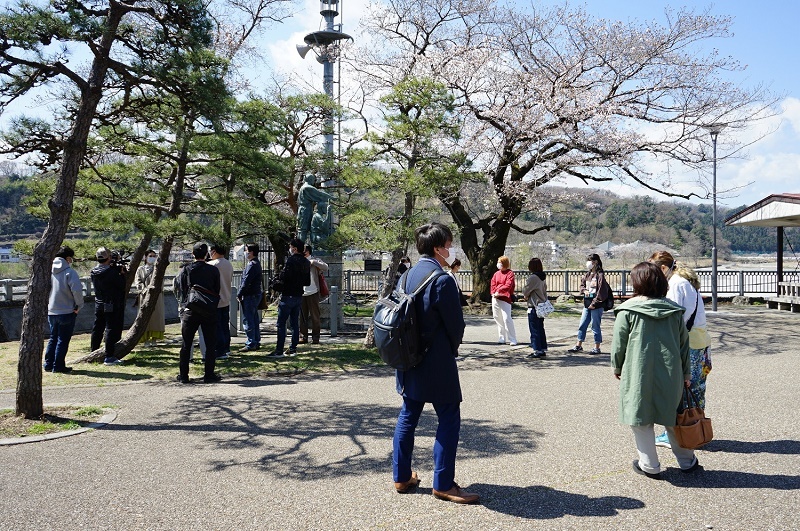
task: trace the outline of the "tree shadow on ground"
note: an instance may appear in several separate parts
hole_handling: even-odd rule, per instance
[[[800,454],[800,441],[792,440],[785,440],[763,441],[756,442],[718,439],[715,439],[702,448],[702,450],[712,452],[723,452],[748,454],[759,453],[768,453],[786,455],[795,455]]]
[[[178,430],[193,433],[202,438],[202,446],[221,450],[210,457],[209,466],[215,470],[239,467],[254,467],[276,476],[304,480],[360,475],[369,472],[384,472],[391,468],[391,443],[399,407],[392,407],[343,402],[296,401],[193,396],[180,402],[149,425],[111,424],[103,429],[118,430],[163,431]],[[471,419],[462,419],[459,459],[480,458],[534,451],[543,434],[517,424]],[[429,459],[432,443],[421,439],[435,437],[438,419],[430,406],[423,413],[416,433],[418,454],[421,459]]]
[[[604,496],[597,498],[567,492],[544,486],[536,485],[525,487],[485,484],[472,484],[466,490],[481,494],[481,504],[489,510],[519,518],[536,519],[552,519],[561,518],[568,515],[582,517],[614,517],[622,510],[642,509],[646,506],[641,500],[620,496]]]

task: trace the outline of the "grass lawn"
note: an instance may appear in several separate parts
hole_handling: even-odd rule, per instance
[[[155,380],[172,381],[177,374],[180,345],[180,324],[167,325],[165,340],[154,346],[139,345],[125,358],[123,364],[115,366],[105,366],[101,363],[71,363],[70,360],[85,355],[90,349],[90,334],[81,334],[73,336],[67,356],[67,366],[74,367],[71,374],[43,373],[43,387],[85,384],[103,385],[129,381]],[[346,371],[382,363],[376,350],[361,347],[359,339],[355,337],[353,343],[341,344],[299,345],[297,357],[270,360],[265,357],[274,342],[274,337],[263,350],[253,352],[235,352],[240,345],[234,343],[230,359],[217,362],[216,370],[223,378],[228,377],[285,374],[304,372],[325,372]],[[19,342],[0,343],[0,391],[16,388]],[[202,378],[203,368],[199,350],[195,348],[196,360],[190,365],[190,378]]]

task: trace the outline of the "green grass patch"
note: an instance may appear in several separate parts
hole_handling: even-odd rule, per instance
[[[13,438],[43,435],[79,429],[97,421],[107,412],[108,408],[93,406],[66,405],[64,406],[45,406],[44,414],[40,418],[28,419],[15,415],[13,410],[9,409],[0,410],[0,438]]]
[[[90,346],[90,334],[81,334],[73,337],[67,356],[67,365],[74,369],[71,374],[53,373],[42,373],[42,387],[53,387],[83,384],[102,386],[117,383],[144,381],[174,381],[178,368],[180,346],[180,324],[167,325],[165,340],[154,346],[139,345],[123,359],[123,365],[105,366],[101,363],[76,363],[71,360],[88,354]],[[359,346],[362,338],[357,336],[352,338],[352,343],[340,344],[298,345],[298,356],[270,360],[266,356],[274,346],[274,336],[267,336],[264,349],[254,352],[236,352],[241,344],[234,344],[230,358],[216,362],[216,370],[223,378],[278,374],[294,374],[304,372],[318,373],[336,371],[349,371],[362,367],[381,363],[377,351]],[[14,389],[16,385],[19,343],[15,342],[0,343],[0,389]],[[199,349],[195,348],[196,359],[190,364],[190,378],[199,379],[204,375]]]

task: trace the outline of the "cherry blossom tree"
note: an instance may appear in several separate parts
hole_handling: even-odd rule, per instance
[[[711,156],[709,135],[703,126],[724,123],[731,134],[774,112],[775,97],[762,86],[742,87],[729,79],[743,68],[734,60],[708,48],[707,40],[730,36],[731,18],[686,10],[666,11],[664,22],[622,22],[591,18],[582,8],[540,6],[505,6],[490,0],[467,2],[455,0],[391,0],[372,6],[364,21],[373,39],[356,52],[354,64],[370,91],[378,94],[410,75],[425,75],[441,81],[452,91],[464,124],[459,147],[469,154],[480,181],[466,174],[457,189],[442,190],[440,198],[459,230],[462,246],[474,269],[474,297],[488,299],[488,285],[496,258],[503,253],[511,230],[531,235],[545,227],[516,224],[516,218],[524,211],[544,209],[536,189],[546,184],[577,179],[589,186],[600,186],[603,181],[622,180],[668,196],[688,198],[697,193],[679,193],[672,188],[673,174],[705,171]],[[483,190],[484,201],[467,203],[465,191],[476,186]]]

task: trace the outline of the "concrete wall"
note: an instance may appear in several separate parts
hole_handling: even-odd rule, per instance
[[[0,302],[0,342],[19,340],[21,332],[22,314],[24,301]],[[95,308],[94,297],[86,297],[84,305],[78,315],[75,329],[75,333],[83,333],[90,332],[94,321],[94,312]],[[165,307],[165,319],[168,324],[178,322],[178,311],[176,298],[171,293],[165,293],[164,299]],[[136,295],[131,295],[127,298],[125,313],[125,329],[129,328],[137,314],[137,309],[133,305]],[[49,336],[49,326],[45,325],[46,336]]]

